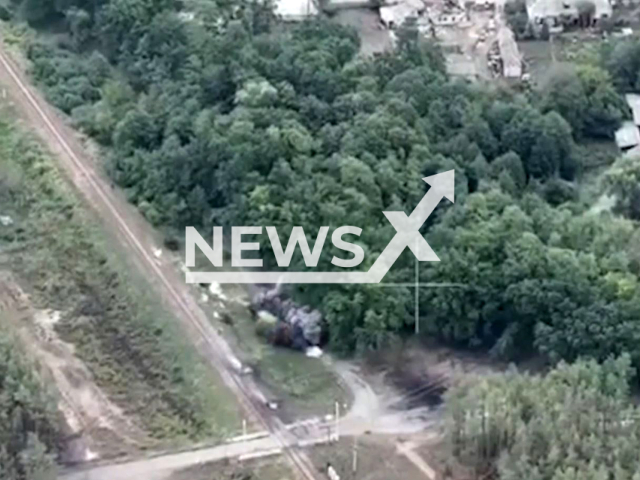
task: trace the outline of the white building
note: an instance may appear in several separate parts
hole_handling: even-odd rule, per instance
[[[299,21],[311,16],[318,15],[318,10],[313,0],[275,0],[275,13],[286,21]]]
[[[625,121],[615,133],[615,137],[616,143],[620,150],[624,152],[626,156],[639,156],[640,150],[640,94],[627,94],[625,98],[633,114],[633,121]]]
[[[632,149],[640,145],[640,131],[637,126],[633,121],[625,121],[622,125],[615,133],[615,137],[616,143],[620,149],[620,150],[625,151]]]
[[[380,7],[380,17],[385,26],[389,28],[396,28],[401,26],[407,18],[413,17],[417,18],[424,13],[426,7],[422,0],[401,0],[396,3]]]

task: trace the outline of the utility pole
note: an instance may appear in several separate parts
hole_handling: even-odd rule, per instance
[[[246,446],[247,440],[247,424],[246,419],[243,418],[242,423],[242,441]]]
[[[352,471],[355,477],[356,471],[357,473],[358,452],[358,435],[354,436],[353,452]]]
[[[336,401],[335,404],[335,441],[337,442],[339,439],[339,425],[340,409],[340,405],[338,401]]]

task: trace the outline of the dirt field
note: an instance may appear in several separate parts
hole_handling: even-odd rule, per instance
[[[556,69],[569,67],[577,61],[581,63],[594,63],[598,61],[598,52],[603,40],[599,33],[576,31],[561,34],[553,37],[551,41],[532,40],[518,42],[525,66],[525,71],[531,75],[531,79],[534,86],[542,86]]]

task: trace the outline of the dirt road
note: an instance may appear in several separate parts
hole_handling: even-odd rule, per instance
[[[109,230],[111,229],[136,266],[154,285],[200,353],[217,371],[227,387],[233,392],[242,408],[250,419],[262,425],[284,451],[287,458],[303,478],[314,480],[316,476],[310,461],[302,452],[288,448],[287,432],[280,420],[264,407],[264,398],[254,381],[248,377],[242,377],[234,366],[237,361],[228,344],[214,329],[192,295],[182,277],[170,261],[155,258],[151,252],[159,248],[155,232],[133,207],[100,175],[97,163],[85,149],[76,132],[68,126],[29,83],[27,78],[6,50],[0,32],[0,81],[6,90],[7,98],[12,100],[17,113],[25,119],[59,161],[59,166]]]
[[[176,471],[197,465],[233,458],[245,459],[284,454],[283,445],[265,432],[265,437],[242,440],[233,443],[190,451],[162,455],[152,458],[117,464],[110,464],[86,468],[70,469],[59,476],[60,480],[163,480]],[[363,387],[359,402],[360,406],[338,422],[340,435],[346,437],[359,436],[369,433],[389,434],[405,436],[424,431],[426,427],[433,424],[433,420],[428,420],[429,416],[418,410],[405,414],[388,412],[380,417],[371,416],[378,412],[382,412],[385,408],[371,395],[367,395],[363,390],[369,387]],[[289,433],[286,442],[286,448],[302,448],[324,444],[336,440],[336,423],[332,418],[325,421],[300,421],[285,427]],[[424,472],[434,472],[412,449],[413,443],[398,446],[398,453],[404,455]],[[434,478],[430,473],[427,478]]]
[[[282,449],[271,436],[264,438],[250,441],[224,445],[198,450],[166,455],[155,458],[119,464],[101,466],[87,470],[80,470],[69,472],[59,477],[59,480],[161,480],[166,478],[176,471],[204,463],[214,462],[229,458],[236,458],[245,455],[261,455],[280,454]]]

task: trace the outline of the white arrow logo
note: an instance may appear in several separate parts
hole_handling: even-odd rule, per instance
[[[246,272],[242,271],[226,272],[186,272],[187,283],[229,283],[266,284],[285,283],[292,284],[305,283],[328,284],[363,284],[380,283],[406,247],[410,249],[419,261],[439,261],[438,257],[421,234],[419,230],[443,198],[455,202],[455,171],[451,170],[422,179],[431,187],[409,216],[399,211],[383,212],[396,231],[395,235],[377,259],[368,272]]]

